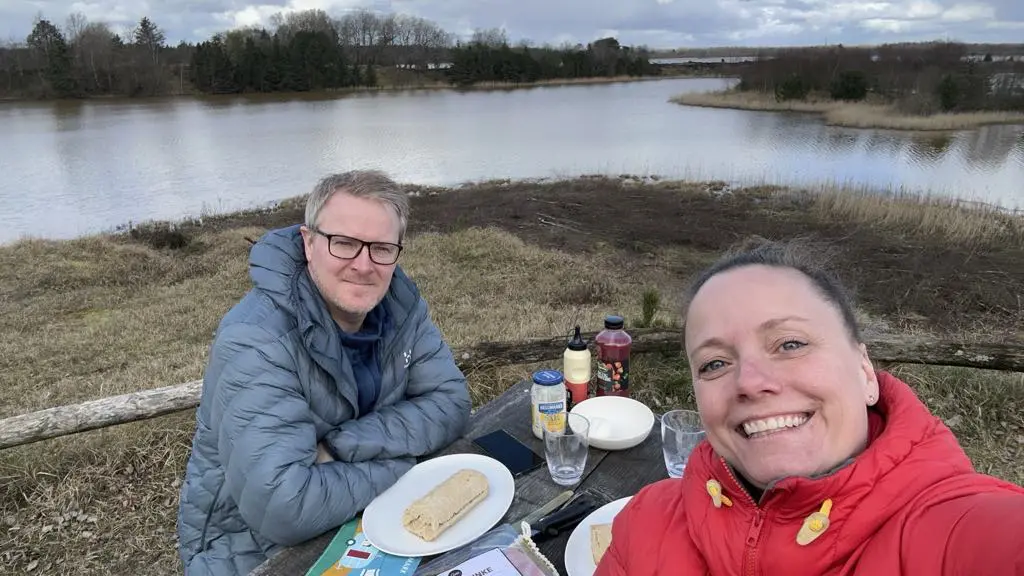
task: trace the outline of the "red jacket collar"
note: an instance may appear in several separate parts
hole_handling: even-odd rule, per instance
[[[869,445],[864,451],[832,472],[817,478],[791,477],[780,480],[767,490],[761,499],[760,506],[774,511],[782,517],[802,517],[819,508],[826,498],[846,506],[854,505],[871,490],[894,490],[894,503],[912,497],[912,493],[950,475],[973,471],[973,467],[952,433],[939,418],[935,417],[917,397],[909,386],[887,372],[878,372],[880,400],[869,412]],[[750,500],[722,458],[715,454],[709,443],[705,441],[697,447],[685,474],[689,481],[683,483],[683,490],[703,489],[708,479],[714,478],[720,482],[727,495],[732,493],[735,504],[749,506]],[[907,460],[942,460],[946,464],[941,474],[919,475],[913,479],[890,473]],[[904,497],[898,497],[897,492],[905,492]]]

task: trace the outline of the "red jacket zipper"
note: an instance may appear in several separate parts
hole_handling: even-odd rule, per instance
[[[744,551],[743,574],[747,576],[757,576],[757,570],[758,544],[761,531],[764,524],[765,513],[752,498],[735,476],[724,459],[720,459],[722,464],[730,478],[739,489],[745,500],[754,508],[754,517],[747,534],[745,551]]]
[[[764,519],[764,514],[760,508],[756,508],[753,521],[749,529],[746,541],[744,574],[748,576],[757,576],[757,562],[758,550],[757,546]]]

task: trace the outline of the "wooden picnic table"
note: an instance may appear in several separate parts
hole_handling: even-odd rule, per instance
[[[583,478],[579,484],[570,488],[578,493],[584,491],[597,497],[599,501],[606,502],[632,495],[648,484],[668,478],[662,454],[659,427],[656,422],[651,433],[643,443],[630,449],[610,452],[591,447]],[[503,428],[543,456],[543,443],[532,435],[530,424],[530,381],[522,381],[473,413],[467,434],[443,450],[426,458],[461,453],[483,453],[471,440],[476,437]],[[567,488],[554,483],[545,465],[515,479],[515,494],[512,504],[501,522],[513,524],[517,531],[519,521]],[[253,571],[253,576],[304,576],[318,559],[334,537],[336,530],[331,530],[323,535],[282,551]],[[565,576],[564,554],[570,530],[537,545],[554,566]]]

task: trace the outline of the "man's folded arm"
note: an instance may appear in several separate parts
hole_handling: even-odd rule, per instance
[[[349,463],[387,458],[418,457],[432,453],[447,446],[464,434],[470,416],[471,404],[465,377],[456,364],[452,353],[424,308],[420,317],[409,367],[409,378],[406,399],[381,408],[357,419],[344,422],[324,438],[336,458]]]
[[[307,401],[299,392],[297,377],[290,363],[290,357],[280,344],[272,342],[240,350],[221,374],[211,425],[219,431],[218,451],[225,473],[224,489],[235,502],[243,519],[250,528],[277,544],[291,545],[310,539],[350,520],[415,464],[413,459],[382,459],[371,462],[349,463],[342,462],[316,463],[317,447],[316,433]]]

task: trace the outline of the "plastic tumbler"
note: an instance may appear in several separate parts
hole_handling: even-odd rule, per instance
[[[683,475],[690,453],[705,438],[705,433],[698,412],[687,410],[674,410],[664,414],[661,419],[661,431],[663,451],[665,463],[668,474],[671,478],[679,478]]]

